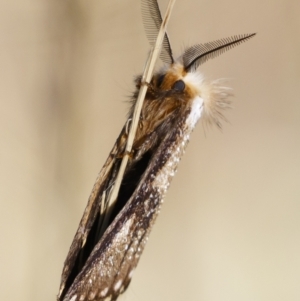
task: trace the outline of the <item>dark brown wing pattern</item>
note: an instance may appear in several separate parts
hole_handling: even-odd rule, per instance
[[[65,287],[73,281],[77,271],[79,268],[75,266],[78,265],[80,254],[83,250],[86,244],[87,239],[91,229],[100,211],[101,201],[101,197],[107,188],[108,183],[111,178],[111,174],[116,161],[118,150],[118,140],[112,150],[107,160],[99,174],[94,185],[82,218],[66,259],[64,265],[62,274],[58,300],[62,300],[62,298],[65,294],[67,288]]]
[[[158,215],[163,197],[176,170],[177,165],[186,145],[189,133],[182,130],[185,116],[181,116],[177,122],[177,126],[167,135],[153,155],[144,174],[141,179],[132,196],[121,211],[108,228],[93,250],[82,269],[75,279],[62,300],[68,301],[107,300],[116,300],[119,295],[126,289],[130,282],[134,270],[146,243],[156,217]]]

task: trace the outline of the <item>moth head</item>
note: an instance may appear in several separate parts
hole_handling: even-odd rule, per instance
[[[248,34],[231,37],[204,44],[197,44],[186,49],[184,53],[176,61],[174,58],[168,34],[166,32],[162,44],[162,49],[160,57],[167,67],[155,74],[150,84],[151,91],[153,98],[160,95],[167,102],[173,102],[174,105],[165,105],[169,108],[178,109],[180,102],[184,105],[192,104],[192,100],[198,97],[202,98],[203,104],[203,112],[202,117],[208,124],[216,124],[219,128],[221,125],[221,120],[224,119],[222,111],[230,106],[229,96],[232,94],[230,89],[223,86],[221,80],[211,82],[204,80],[203,76],[197,71],[199,66],[208,60],[213,58],[253,37],[256,34]],[[162,23],[162,19],[159,6],[156,0],[142,0],[142,12],[143,20],[147,37],[151,45],[154,46],[158,32]],[[137,82],[139,87],[140,80]]]
[[[213,58],[249,39],[256,34],[250,34],[231,37],[204,44],[197,44],[186,49],[185,51],[176,61],[172,58],[170,65],[155,75],[152,81],[152,85],[157,89],[161,91],[165,91],[169,95],[173,95],[177,97],[181,97],[183,104],[187,105],[191,104],[196,97],[200,97],[203,101],[203,119],[206,124],[214,124],[221,128],[221,121],[226,120],[223,114],[224,109],[230,108],[230,96],[232,96],[232,90],[224,85],[221,80],[211,81],[206,80],[198,70],[199,66],[208,60]]]

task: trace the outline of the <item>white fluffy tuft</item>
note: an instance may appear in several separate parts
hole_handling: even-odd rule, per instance
[[[201,94],[203,98],[204,102],[204,110],[203,119],[206,124],[210,125],[214,124],[221,128],[222,126],[222,121],[228,121],[223,114],[224,110],[231,108],[231,102],[230,97],[233,97],[232,89],[223,85],[224,80],[216,80],[211,82],[207,81],[204,81],[201,88]]]
[[[199,97],[203,99],[203,119],[205,123],[210,125],[214,124],[221,128],[222,126],[222,121],[227,121],[223,114],[224,110],[231,108],[231,102],[230,97],[233,96],[232,89],[228,87],[224,86],[225,80],[221,79],[212,81],[205,80],[202,74],[198,72],[189,72],[184,78],[185,82],[193,86],[196,90]]]
[[[222,126],[222,121],[227,121],[223,114],[224,110],[231,108],[231,102],[230,97],[233,96],[232,89],[225,86],[224,85],[225,80],[221,79],[212,81],[205,80],[202,74],[196,71],[187,73],[184,77],[184,81],[195,90],[199,98],[203,100],[203,108],[201,108],[201,113],[203,111],[203,122],[210,125],[214,124],[221,128]],[[195,101],[197,97],[193,101],[193,106]]]
[[[199,72],[189,72],[184,76],[184,80],[186,84],[193,86],[199,93],[200,91],[200,89],[204,81],[204,76]],[[199,95],[200,97],[202,96],[200,95]]]
[[[193,100],[192,102],[191,111],[186,121],[187,125],[193,129],[200,118],[202,114],[203,110],[203,103],[204,103],[202,98],[198,96],[196,96]]]

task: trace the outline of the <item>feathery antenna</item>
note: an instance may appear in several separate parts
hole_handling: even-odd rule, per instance
[[[207,43],[203,44],[197,44],[188,48],[185,52],[182,57],[184,66],[186,71],[196,70],[199,66],[208,60],[214,58],[218,56],[224,52],[248,40],[252,37],[256,35],[256,32],[251,34],[239,35],[227,38],[222,39]]]
[[[142,0],[142,14],[146,35],[148,39],[151,46],[154,46],[160,28],[162,23],[162,18],[158,4],[156,0]],[[174,61],[171,47],[168,35],[165,33],[162,45],[162,49],[160,55],[162,61],[167,64],[172,64]]]

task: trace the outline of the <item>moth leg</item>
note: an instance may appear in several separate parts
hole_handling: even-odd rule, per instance
[[[119,159],[123,159],[123,157],[128,156],[130,161],[133,159],[134,159],[135,155],[135,150],[130,150],[132,151],[125,151],[121,153],[116,157]]]
[[[127,122],[126,120],[125,128],[125,132],[128,137],[129,131],[131,127],[132,118],[128,118]]]
[[[148,88],[151,87],[151,83],[149,83],[146,81],[141,81],[140,84],[141,86],[144,85],[148,87]]]
[[[127,140],[131,126],[132,118],[130,118],[126,121],[125,128],[125,134],[123,139],[127,141]],[[141,129],[143,128],[143,122],[144,118],[143,116],[143,112],[141,112],[140,116],[140,120],[138,124],[140,130]],[[125,136],[126,134],[126,138]]]
[[[100,210],[100,215],[102,215],[104,213],[105,209],[106,192],[106,191],[105,189],[101,197]]]
[[[156,90],[153,84],[153,83],[150,82],[149,84],[147,81],[141,81],[140,84],[142,86],[147,86],[149,91],[154,92]]]

